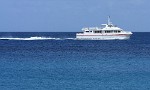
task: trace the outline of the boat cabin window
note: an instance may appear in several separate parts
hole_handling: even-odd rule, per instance
[[[102,33],[102,31],[94,31],[94,33]]]
[[[113,27],[113,25],[108,25],[108,27]]]
[[[90,31],[86,31],[84,32],[88,32]]]
[[[122,31],[118,30],[115,30],[114,33],[120,33]]]
[[[106,33],[112,33],[114,31],[108,30],[106,31],[104,32]]]

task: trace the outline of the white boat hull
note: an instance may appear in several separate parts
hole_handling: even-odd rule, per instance
[[[91,35],[81,34],[77,34],[76,37],[76,39],[83,40],[118,40],[116,39],[121,40],[125,40],[130,38],[131,34],[121,34],[107,35]]]
[[[108,17],[108,22],[109,23],[105,24],[100,25],[103,27],[88,27],[82,28],[83,33],[82,31],[82,33],[77,33],[76,35],[76,39],[83,40],[116,40],[114,39],[124,40],[129,39],[132,34],[132,32],[130,31],[126,31],[120,28],[115,25],[112,24],[112,22],[110,22],[110,17]]]

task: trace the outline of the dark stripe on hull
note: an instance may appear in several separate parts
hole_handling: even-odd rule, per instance
[[[116,34],[114,35],[75,35],[78,36],[130,36],[132,34]]]

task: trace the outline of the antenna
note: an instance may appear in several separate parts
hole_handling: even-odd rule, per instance
[[[110,20],[110,16],[108,16],[108,25],[112,24],[111,23]]]

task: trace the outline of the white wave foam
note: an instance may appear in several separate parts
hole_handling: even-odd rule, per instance
[[[75,40],[77,38],[64,38],[70,40]]]
[[[74,40],[76,38],[58,38],[44,37],[36,37],[22,38],[14,38],[10,37],[12,38],[6,37],[2,38],[0,38],[0,40],[64,40],[69,39]]]

